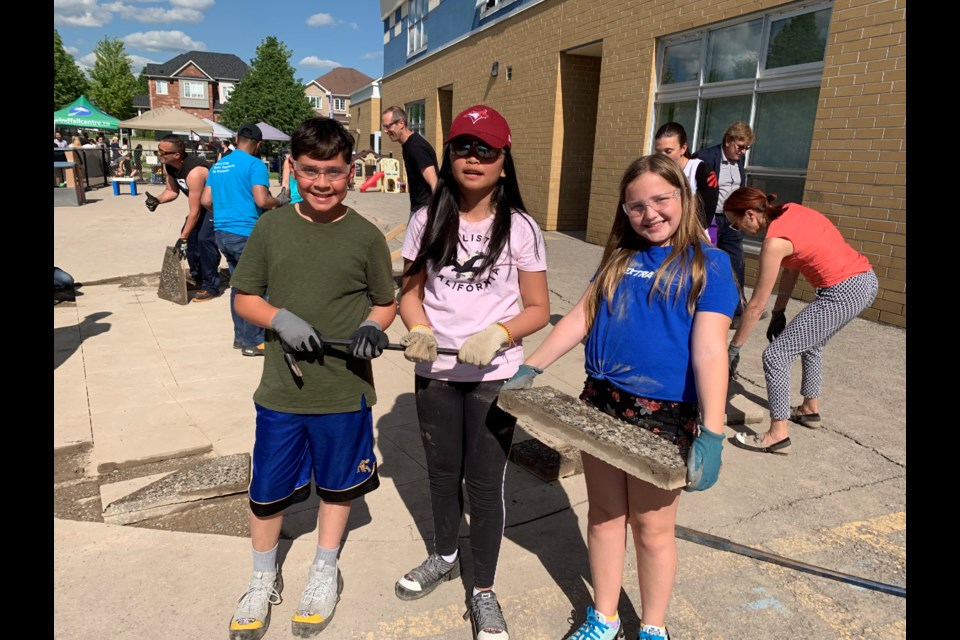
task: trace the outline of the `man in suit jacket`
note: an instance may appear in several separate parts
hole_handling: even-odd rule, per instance
[[[719,195],[716,208],[717,234],[717,247],[729,254],[739,285],[743,288],[745,267],[743,248],[743,233],[731,227],[730,223],[723,214],[723,205],[729,195],[742,186],[746,186],[745,155],[753,143],[755,138],[751,128],[746,122],[738,121],[729,126],[724,135],[722,143],[699,151],[692,156],[698,158],[715,171],[719,184]],[[733,325],[738,325],[742,307],[738,302]]]

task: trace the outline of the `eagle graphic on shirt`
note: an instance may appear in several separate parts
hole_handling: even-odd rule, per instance
[[[479,266],[487,255],[480,253],[472,253],[462,260],[458,257],[454,257],[447,266],[452,268],[457,278],[466,278],[470,280],[475,279],[479,274],[478,272]]]

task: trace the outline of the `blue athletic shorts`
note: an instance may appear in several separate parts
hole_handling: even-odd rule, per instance
[[[372,410],[366,406],[365,398],[361,398],[360,410],[354,412],[327,414],[295,414],[273,411],[255,403],[257,418],[249,496],[251,510],[256,516],[267,517],[307,498],[312,475],[319,496],[326,502],[348,502],[375,489],[380,485],[373,448]]]

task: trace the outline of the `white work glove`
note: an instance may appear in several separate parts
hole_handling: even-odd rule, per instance
[[[457,359],[460,363],[474,364],[481,368],[487,367],[502,346],[509,343],[511,339],[506,329],[499,324],[494,323],[477,333],[469,337],[460,347]]]
[[[415,325],[413,329],[401,338],[399,342],[402,346],[406,347],[404,351],[404,356],[407,360],[418,363],[423,362],[434,362],[437,358],[437,342],[431,329],[424,325]]]

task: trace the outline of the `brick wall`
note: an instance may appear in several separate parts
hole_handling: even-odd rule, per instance
[[[383,106],[426,100],[426,137],[441,154],[441,108],[450,108],[454,114],[476,103],[487,103],[505,115],[513,131],[514,153],[522,194],[532,216],[548,231],[580,223],[588,242],[604,244],[617,208],[619,178],[632,160],[651,148],[652,111],[657,38],[786,4],[783,0],[760,0],[749,3],[708,0],[666,1],[560,0],[542,3],[383,79]],[[882,285],[876,302],[863,317],[905,327],[906,321],[905,278],[905,0],[835,0],[803,203],[830,216],[853,246],[870,258]],[[584,165],[586,156],[568,151],[566,141],[577,147],[564,113],[583,108],[588,99],[595,102],[592,163]],[[561,196],[577,190],[563,172],[590,172],[586,218],[561,206]],[[560,55],[597,42],[602,52],[588,66],[578,67],[582,59]],[[596,86],[594,97],[568,98],[562,83],[565,79],[583,87]],[[747,285],[755,282],[756,259],[748,256]],[[383,150],[401,158],[400,147],[384,138]],[[499,61],[499,75],[491,78],[490,66]],[[812,300],[809,286],[798,295]],[[513,68],[513,80],[506,80],[506,67]]]
[[[370,135],[380,130],[380,98],[372,98],[355,104],[351,102],[350,109],[350,132],[356,136],[358,141],[356,150],[360,151],[372,147]]]

